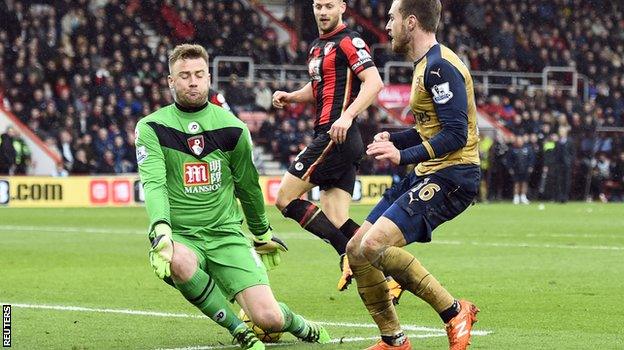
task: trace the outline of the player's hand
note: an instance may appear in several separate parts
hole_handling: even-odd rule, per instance
[[[273,95],[272,100],[272,105],[276,108],[282,109],[285,105],[289,103],[289,93],[288,93],[284,91],[279,91],[278,89]]]
[[[171,275],[170,267],[173,254],[173,242],[171,238],[172,234],[170,226],[165,223],[159,223],[153,228],[155,237],[151,240],[152,246],[149,252],[150,263],[156,275],[162,279]]]
[[[400,151],[396,148],[392,142],[386,141],[382,141],[380,142],[374,142],[368,145],[366,150],[367,155],[375,156],[375,159],[379,160],[386,159],[390,160],[394,164],[399,165],[400,161]]]
[[[270,227],[269,229],[264,235],[253,237],[253,243],[255,249],[267,270],[271,270],[281,263],[281,252],[286,252],[288,249],[285,243],[280,239],[274,236]]]
[[[340,144],[344,143],[346,139],[348,129],[352,126],[353,119],[348,116],[343,115],[333,123],[329,131],[328,132],[332,140],[337,143]]]
[[[374,141],[377,142],[390,141],[390,133],[386,131],[381,131],[383,132],[377,133],[374,137]]]

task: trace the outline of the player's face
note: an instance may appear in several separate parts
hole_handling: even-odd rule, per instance
[[[346,9],[346,5],[344,1],[340,0],[314,0],[313,7],[315,17],[320,33],[324,34],[332,32],[342,21],[342,15]]]
[[[210,83],[210,76],[208,72],[208,66],[205,60],[201,58],[195,58],[191,59],[180,59],[173,64],[171,73],[168,78],[170,88],[174,90],[174,94],[176,102],[185,107],[199,107],[206,103],[208,95],[208,91]]]
[[[393,52],[402,54],[407,52],[410,39],[406,21],[405,22],[399,10],[400,1],[394,0],[389,11],[389,19],[385,28],[390,38],[392,39],[391,44]]]

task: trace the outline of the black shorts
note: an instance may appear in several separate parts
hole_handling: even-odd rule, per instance
[[[528,182],[529,178],[529,174],[527,171],[523,170],[524,171],[515,171],[513,176],[512,174],[512,180],[515,182]]]
[[[347,192],[352,195],[357,171],[364,152],[364,145],[356,122],[348,129],[346,140],[343,144],[337,144],[330,140],[328,132],[318,132],[313,140],[295,159],[289,167],[288,172],[297,177],[303,180],[319,186],[321,190],[327,190],[333,188],[338,188]]]
[[[387,190],[380,201],[367,217],[367,221],[374,223],[382,216],[386,217],[396,224],[402,232],[407,243],[418,242],[424,243],[431,241],[433,230],[441,224],[454,218],[466,209],[473,201],[477,194],[480,181],[480,168],[476,165],[456,165],[438,171],[430,175],[418,176],[413,172],[407,175],[404,179]]]

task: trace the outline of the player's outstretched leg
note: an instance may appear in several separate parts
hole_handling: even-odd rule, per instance
[[[171,269],[173,284],[188,301],[195,306],[204,314],[229,331],[234,337],[234,342],[240,345],[242,349],[259,350],[265,349],[263,345],[253,332],[247,332],[248,328],[232,309],[230,304],[212,278],[204,271],[198,267],[197,258],[194,252],[184,245],[176,242],[175,245],[174,255],[171,265]]]
[[[411,350],[411,346],[409,340],[401,330],[397,314],[392,301],[392,297],[389,292],[386,280],[383,273],[368,263],[360,265],[352,265],[353,274],[357,284],[358,292],[363,302],[369,313],[379,328],[381,335],[381,341],[366,350]]]
[[[363,244],[365,253],[373,265],[389,274],[399,282],[404,288],[425,301],[436,310],[447,327],[447,331],[451,350],[465,350],[470,342],[472,324],[476,321],[476,314],[478,310],[472,303],[466,302],[462,303],[455,299],[451,295],[420,263],[414,256],[402,248],[396,247],[379,247],[369,242]]]
[[[239,326],[244,324],[237,316],[235,312],[231,309],[230,304],[223,295],[213,279],[207,273],[200,269],[197,270],[191,279],[185,282],[175,282],[175,286],[190,303],[197,307],[200,311],[223,327],[229,330],[232,335]]]
[[[348,240],[339,229],[334,226],[322,210],[313,203],[306,200],[298,199],[294,199],[281,209],[283,215],[298,222],[300,226],[318,237],[331,244],[339,254],[344,254]],[[278,208],[282,207],[278,203]]]
[[[316,343],[328,343],[331,339],[328,333],[324,327],[316,323],[308,321],[301,316],[292,312],[287,305],[283,303],[278,303],[282,312],[284,320],[284,327],[282,331],[290,332],[292,334],[296,337],[305,342]]]
[[[341,276],[337,284],[337,290],[342,291],[346,290],[352,282],[352,278],[353,274],[349,264],[349,261],[346,252],[346,246],[344,251],[340,256],[339,264],[341,272]],[[339,229],[344,236],[349,240],[356,234],[360,227],[356,222],[349,218]]]
[[[363,235],[369,229],[371,224],[365,221],[363,231],[357,233],[350,241],[347,247],[347,253],[349,257],[354,278],[356,280],[358,292],[366,308],[380,330],[381,340],[376,344],[369,348],[371,350],[383,350],[387,349],[402,350],[407,350],[411,349],[410,342],[404,334],[401,329],[396,311],[392,301],[392,297],[389,292],[387,282],[383,273],[369,263],[365,257],[361,255],[360,243]]]

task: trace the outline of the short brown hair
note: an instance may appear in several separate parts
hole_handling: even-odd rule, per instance
[[[207,52],[203,46],[196,44],[182,44],[176,46],[169,56],[168,62],[170,73],[173,66],[178,60],[185,59],[190,59],[203,58],[208,64],[209,57]]]
[[[400,4],[399,11],[404,19],[412,14],[416,17],[422,29],[427,32],[436,33],[439,24],[441,13],[441,0],[399,0]]]

